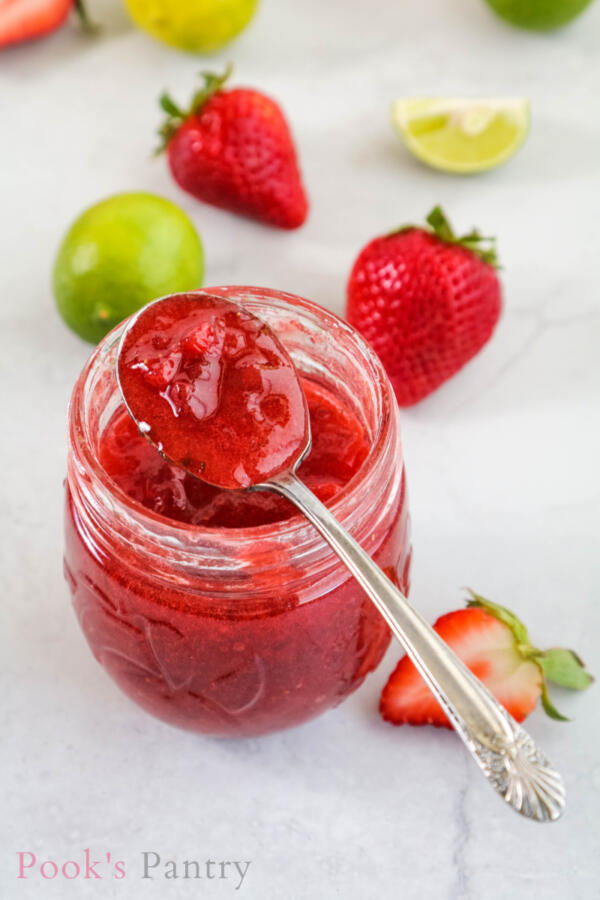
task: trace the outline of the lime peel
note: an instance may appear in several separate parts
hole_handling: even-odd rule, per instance
[[[141,28],[157,39],[181,50],[193,53],[213,53],[218,51],[235,37],[249,24],[257,9],[258,0],[125,0],[125,4],[133,21]]]
[[[58,310],[65,323],[82,338],[95,344],[123,319],[157,296],[199,288],[202,283],[204,259],[202,242],[191,220],[180,208],[165,198],[141,192],[131,192],[110,197],[85,210],[73,223],[61,242],[53,270],[53,289]]]
[[[541,31],[547,31],[564,26],[575,18],[590,4],[592,0],[487,0],[488,5],[502,18],[513,25],[526,29]]]

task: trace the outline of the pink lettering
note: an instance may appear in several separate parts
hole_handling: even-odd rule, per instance
[[[54,879],[58,873],[58,867],[56,863],[50,860],[46,860],[41,864],[40,868],[40,872],[41,876],[45,879]],[[46,870],[48,866],[53,874],[46,874],[45,870]]]
[[[80,873],[80,867],[76,861],[71,860],[65,862],[62,867],[62,873],[65,878],[70,880],[78,877]],[[68,868],[69,866],[74,868],[74,874],[68,874]]]
[[[18,852],[17,854],[19,861],[19,873],[17,877],[20,879],[26,879],[25,870],[33,867],[36,862],[36,858],[35,854],[28,852]],[[30,862],[25,863],[25,857],[30,857]]]
[[[102,862],[96,859],[92,864],[90,861],[90,851],[87,847],[84,852],[85,854],[85,866],[86,870],[85,874],[85,878],[88,879],[93,877],[97,879],[101,879],[103,877],[97,873],[94,867],[98,865]]]

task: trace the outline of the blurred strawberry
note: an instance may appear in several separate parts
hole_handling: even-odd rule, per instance
[[[73,8],[76,10],[86,30],[95,30],[88,17],[82,0],[0,0],[0,48],[10,45],[35,39],[53,31],[62,25]]]

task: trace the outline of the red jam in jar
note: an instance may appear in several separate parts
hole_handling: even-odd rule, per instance
[[[211,735],[256,735],[301,723],[338,704],[377,666],[390,640],[389,630],[375,609],[317,533],[284,499],[267,492],[224,491],[202,482],[165,461],[139,432],[124,408],[115,377],[115,356],[122,325],[96,349],[75,386],[70,411],[70,440],[67,490],[65,571],[81,626],[94,654],[124,692],[147,711],[172,724]],[[396,403],[380,362],[354,331],[332,314],[300,298],[264,289],[235,288],[210,289],[242,304],[272,327],[299,369],[310,415],[313,446],[299,470],[300,477],[312,488],[403,590],[407,592],[410,552],[405,484]]]
[[[297,514],[292,504],[273,492],[224,490],[204,482],[165,460],[140,432],[125,407],[121,405],[113,415],[99,441],[99,459],[102,467],[124,493],[153,511],[174,520],[195,525],[229,528],[252,527],[283,521]],[[312,435],[311,451],[299,466],[298,475],[324,503],[331,500],[356,473],[368,454],[369,446],[364,427],[354,414],[328,391],[305,377],[300,380],[308,403]]]

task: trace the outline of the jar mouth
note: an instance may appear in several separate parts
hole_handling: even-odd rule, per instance
[[[94,410],[98,394],[107,399],[117,385],[113,367],[118,343],[127,319],[104,338],[89,358],[74,387],[69,415],[73,473],[69,472],[69,484],[77,501],[77,494],[85,505],[93,504],[95,518],[102,518],[102,507],[108,512],[114,530],[115,520],[122,525],[129,541],[133,534],[158,556],[164,556],[166,548],[171,561],[175,552],[178,561],[198,563],[199,550],[205,563],[206,549],[225,545],[238,554],[238,564],[256,544],[267,546],[294,546],[294,556],[332,553],[313,527],[301,514],[273,523],[248,527],[209,527],[169,519],[147,508],[121,490],[100,464],[97,448],[98,437],[113,411]],[[313,302],[287,293],[264,288],[241,286],[209,287],[200,290],[235,300],[269,322],[303,374],[310,367],[314,376],[331,377],[330,359],[318,357],[319,346],[327,343],[339,353],[346,347],[347,358],[356,368],[357,382],[368,401],[368,421],[364,422],[370,441],[370,450],[360,468],[327,506],[357,537],[361,524],[373,519],[367,513],[372,510],[374,482],[389,481],[390,469],[402,472],[402,458],[398,440],[390,442],[390,429],[396,433],[395,421],[398,414],[393,391],[380,360],[355,329],[336,315]],[[301,335],[301,341],[292,346],[290,334]],[[390,468],[389,453],[395,453],[395,464]],[[305,346],[315,351],[311,363]],[[364,420],[364,411],[358,405],[357,411]]]

